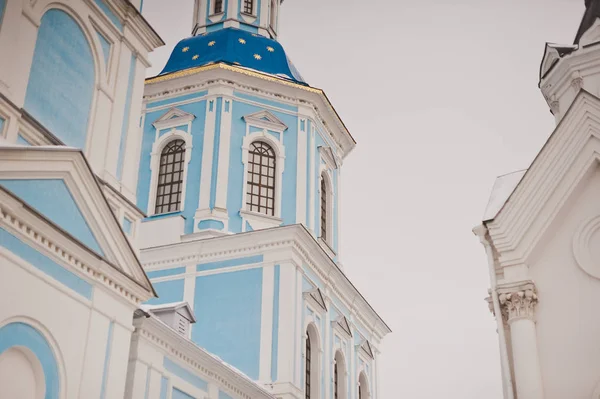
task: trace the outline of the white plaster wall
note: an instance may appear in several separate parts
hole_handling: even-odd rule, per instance
[[[592,277],[579,267],[573,254],[572,240],[582,222],[600,214],[600,168],[596,167],[586,181],[582,182],[565,206],[563,211],[553,222],[529,262],[531,274],[538,290],[539,304],[536,313],[538,345],[546,399],[589,399],[600,379],[600,314],[597,309],[600,302],[600,280]],[[591,240],[600,248],[600,231]],[[595,251],[596,262],[600,262],[600,253]]]
[[[106,398],[114,398],[123,397],[131,328],[127,324],[131,324],[132,308],[119,302],[115,296],[103,293],[98,287],[94,291],[93,302],[85,299],[16,257],[4,248],[0,246],[0,265],[2,272],[0,283],[0,326],[13,322],[21,321],[29,324],[46,334],[50,345],[55,345],[57,359],[61,375],[63,399],[89,397],[100,398],[109,323],[111,319],[115,321],[111,354],[110,372],[106,388]]]

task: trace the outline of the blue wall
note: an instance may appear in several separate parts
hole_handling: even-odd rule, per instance
[[[179,302],[183,300],[184,286],[184,279],[177,279],[179,280],[174,280],[156,283],[153,283],[153,286],[157,294],[158,298],[153,298],[146,302],[147,304],[152,305],[164,304],[168,303]]]
[[[90,46],[79,25],[65,12],[51,8],[41,19],[26,95],[24,108],[28,112],[50,131],[67,145],[84,149],[86,142],[89,117],[94,91],[95,81],[94,61]]]
[[[38,330],[27,324],[18,322],[6,325],[0,329],[0,355],[12,347],[24,347],[30,350],[36,356],[42,367],[44,375],[46,390],[44,399],[58,399],[60,394],[60,383],[58,365],[51,347],[43,335]]]
[[[100,255],[104,254],[98,243],[96,238],[63,180],[59,179],[0,179],[0,186],[4,187],[17,196],[49,220],[70,234],[92,250]]]
[[[262,268],[197,277],[196,282],[194,310],[198,321],[192,328],[192,340],[208,350],[239,369],[253,379],[258,379],[259,373],[260,351],[261,319],[262,284],[263,272]]]

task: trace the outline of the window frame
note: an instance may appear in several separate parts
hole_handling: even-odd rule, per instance
[[[275,204],[277,184],[277,157],[274,148],[267,142],[263,140],[254,140],[250,145],[248,153],[248,163],[246,179],[246,201],[245,206],[247,211],[273,217],[275,216]],[[249,180],[250,177],[258,177],[258,183]],[[258,204],[254,205],[252,199],[258,196]],[[262,185],[263,177],[267,179],[266,185]],[[255,174],[254,170],[258,165],[259,172]],[[264,206],[261,204],[263,198],[267,201]],[[259,150],[261,149],[266,149],[267,155]],[[258,193],[254,194],[254,188],[258,188]],[[263,188],[266,192],[266,195],[262,195]],[[262,165],[264,160],[268,162],[266,165]],[[263,174],[263,168],[266,168],[266,174]],[[259,162],[255,163],[257,157],[259,158]],[[261,211],[263,207],[267,212]],[[268,195],[270,190],[273,195]],[[271,160],[273,165],[269,165]],[[272,179],[273,183],[268,182]],[[253,209],[256,205],[257,210]],[[271,206],[268,205],[271,200]],[[257,148],[260,144],[261,148]]]
[[[241,13],[247,15],[255,17],[256,15],[257,0],[242,0],[241,4],[242,8]],[[251,10],[249,13],[246,9],[247,2],[250,2],[250,6]]]
[[[319,238],[324,242],[333,250],[333,236],[337,233],[333,231],[333,223],[334,203],[335,199],[334,192],[333,181],[330,170],[322,169],[320,174],[319,193],[318,192],[319,198]],[[325,219],[325,227],[322,226],[323,221],[322,210],[324,204],[326,208]],[[325,197],[323,194],[323,188],[325,188]],[[323,232],[325,232],[325,236],[323,238]]]
[[[338,346],[334,352],[333,361],[334,389],[334,399],[347,399],[347,381],[348,375],[345,356],[342,349]]]
[[[192,136],[188,133],[181,130],[172,129],[171,131],[159,137],[153,145],[150,164],[151,174],[149,195],[147,211],[147,216],[152,216],[165,215],[171,213],[178,213],[184,211],[184,207],[186,194],[187,184],[188,167],[191,160],[192,144]],[[158,183],[160,168],[160,161],[163,150],[170,142],[178,139],[185,141],[185,153],[183,165],[183,175],[181,195],[179,205],[179,211],[160,213],[156,213],[156,203],[158,187]]]
[[[270,7],[269,23],[269,27],[275,32],[276,31],[278,6],[278,0],[271,0]]]
[[[311,399],[320,398],[320,391],[321,357],[320,334],[318,328],[313,320],[311,320],[306,324],[305,333],[303,337],[304,351],[303,358],[305,363],[304,366],[304,399]],[[310,356],[310,372],[307,372],[307,358]],[[310,346],[306,342],[310,340]],[[306,350],[310,348],[310,354]],[[307,381],[307,376],[311,378]]]
[[[157,191],[155,197],[154,215],[159,215],[181,211],[182,200],[181,196],[183,192],[186,145],[185,140],[176,138],[166,143],[161,150],[159,162],[158,172]],[[176,181],[174,178],[176,173],[179,177]],[[161,182],[161,176],[165,177],[164,182]],[[180,199],[174,200],[173,195]],[[167,170],[170,165],[172,170]],[[172,178],[167,182],[167,177]],[[165,193],[167,187],[169,192]],[[171,209],[174,205],[176,209]],[[157,203],[162,199],[160,204]]]
[[[243,170],[242,203],[240,213],[243,219],[243,229],[246,229],[246,222],[251,223],[252,228],[255,229],[280,226],[282,222],[281,215],[281,205],[283,178],[283,173],[285,169],[285,148],[282,143],[283,137],[283,131],[276,131],[280,136],[280,140],[268,133],[266,128],[260,131],[249,133],[250,127],[255,125],[247,124],[247,131],[242,144],[242,162],[244,166]],[[274,215],[270,216],[266,214],[250,211],[246,204],[247,202],[247,194],[249,159],[250,145],[256,141],[262,141],[271,146],[275,153],[276,157],[274,200]]]
[[[211,8],[212,10],[212,14],[210,15],[216,15],[223,14],[224,12],[225,0],[213,0],[213,3]],[[217,5],[220,5],[220,9],[218,12],[217,9]]]

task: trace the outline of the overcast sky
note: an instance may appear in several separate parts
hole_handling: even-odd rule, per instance
[[[282,6],[280,41],[306,80],[313,86],[323,88],[359,144],[343,166],[341,258],[347,274],[394,331],[385,341],[380,366],[381,399],[425,398],[476,399],[498,399],[502,398],[496,327],[484,301],[489,285],[485,253],[471,230],[481,219],[495,176],[527,168],[554,128],[554,120],[537,86],[539,69],[545,42],[572,43],[584,9],[584,0],[286,0]],[[159,73],[176,43],[191,33],[193,0],[144,0],[144,14],[167,44],[152,55],[153,66],[148,75]]]

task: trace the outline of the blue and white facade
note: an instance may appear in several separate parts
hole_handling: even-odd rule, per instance
[[[280,0],[196,0],[192,35],[176,45],[162,73],[144,81],[149,52],[163,43],[142,16],[142,2],[120,0],[0,1],[0,50],[15,56],[0,58],[0,299],[0,397],[39,398],[304,398],[378,399],[377,374],[380,342],[390,329],[344,274],[339,252],[341,166],[356,144],[323,91],[307,84],[277,41]]]

